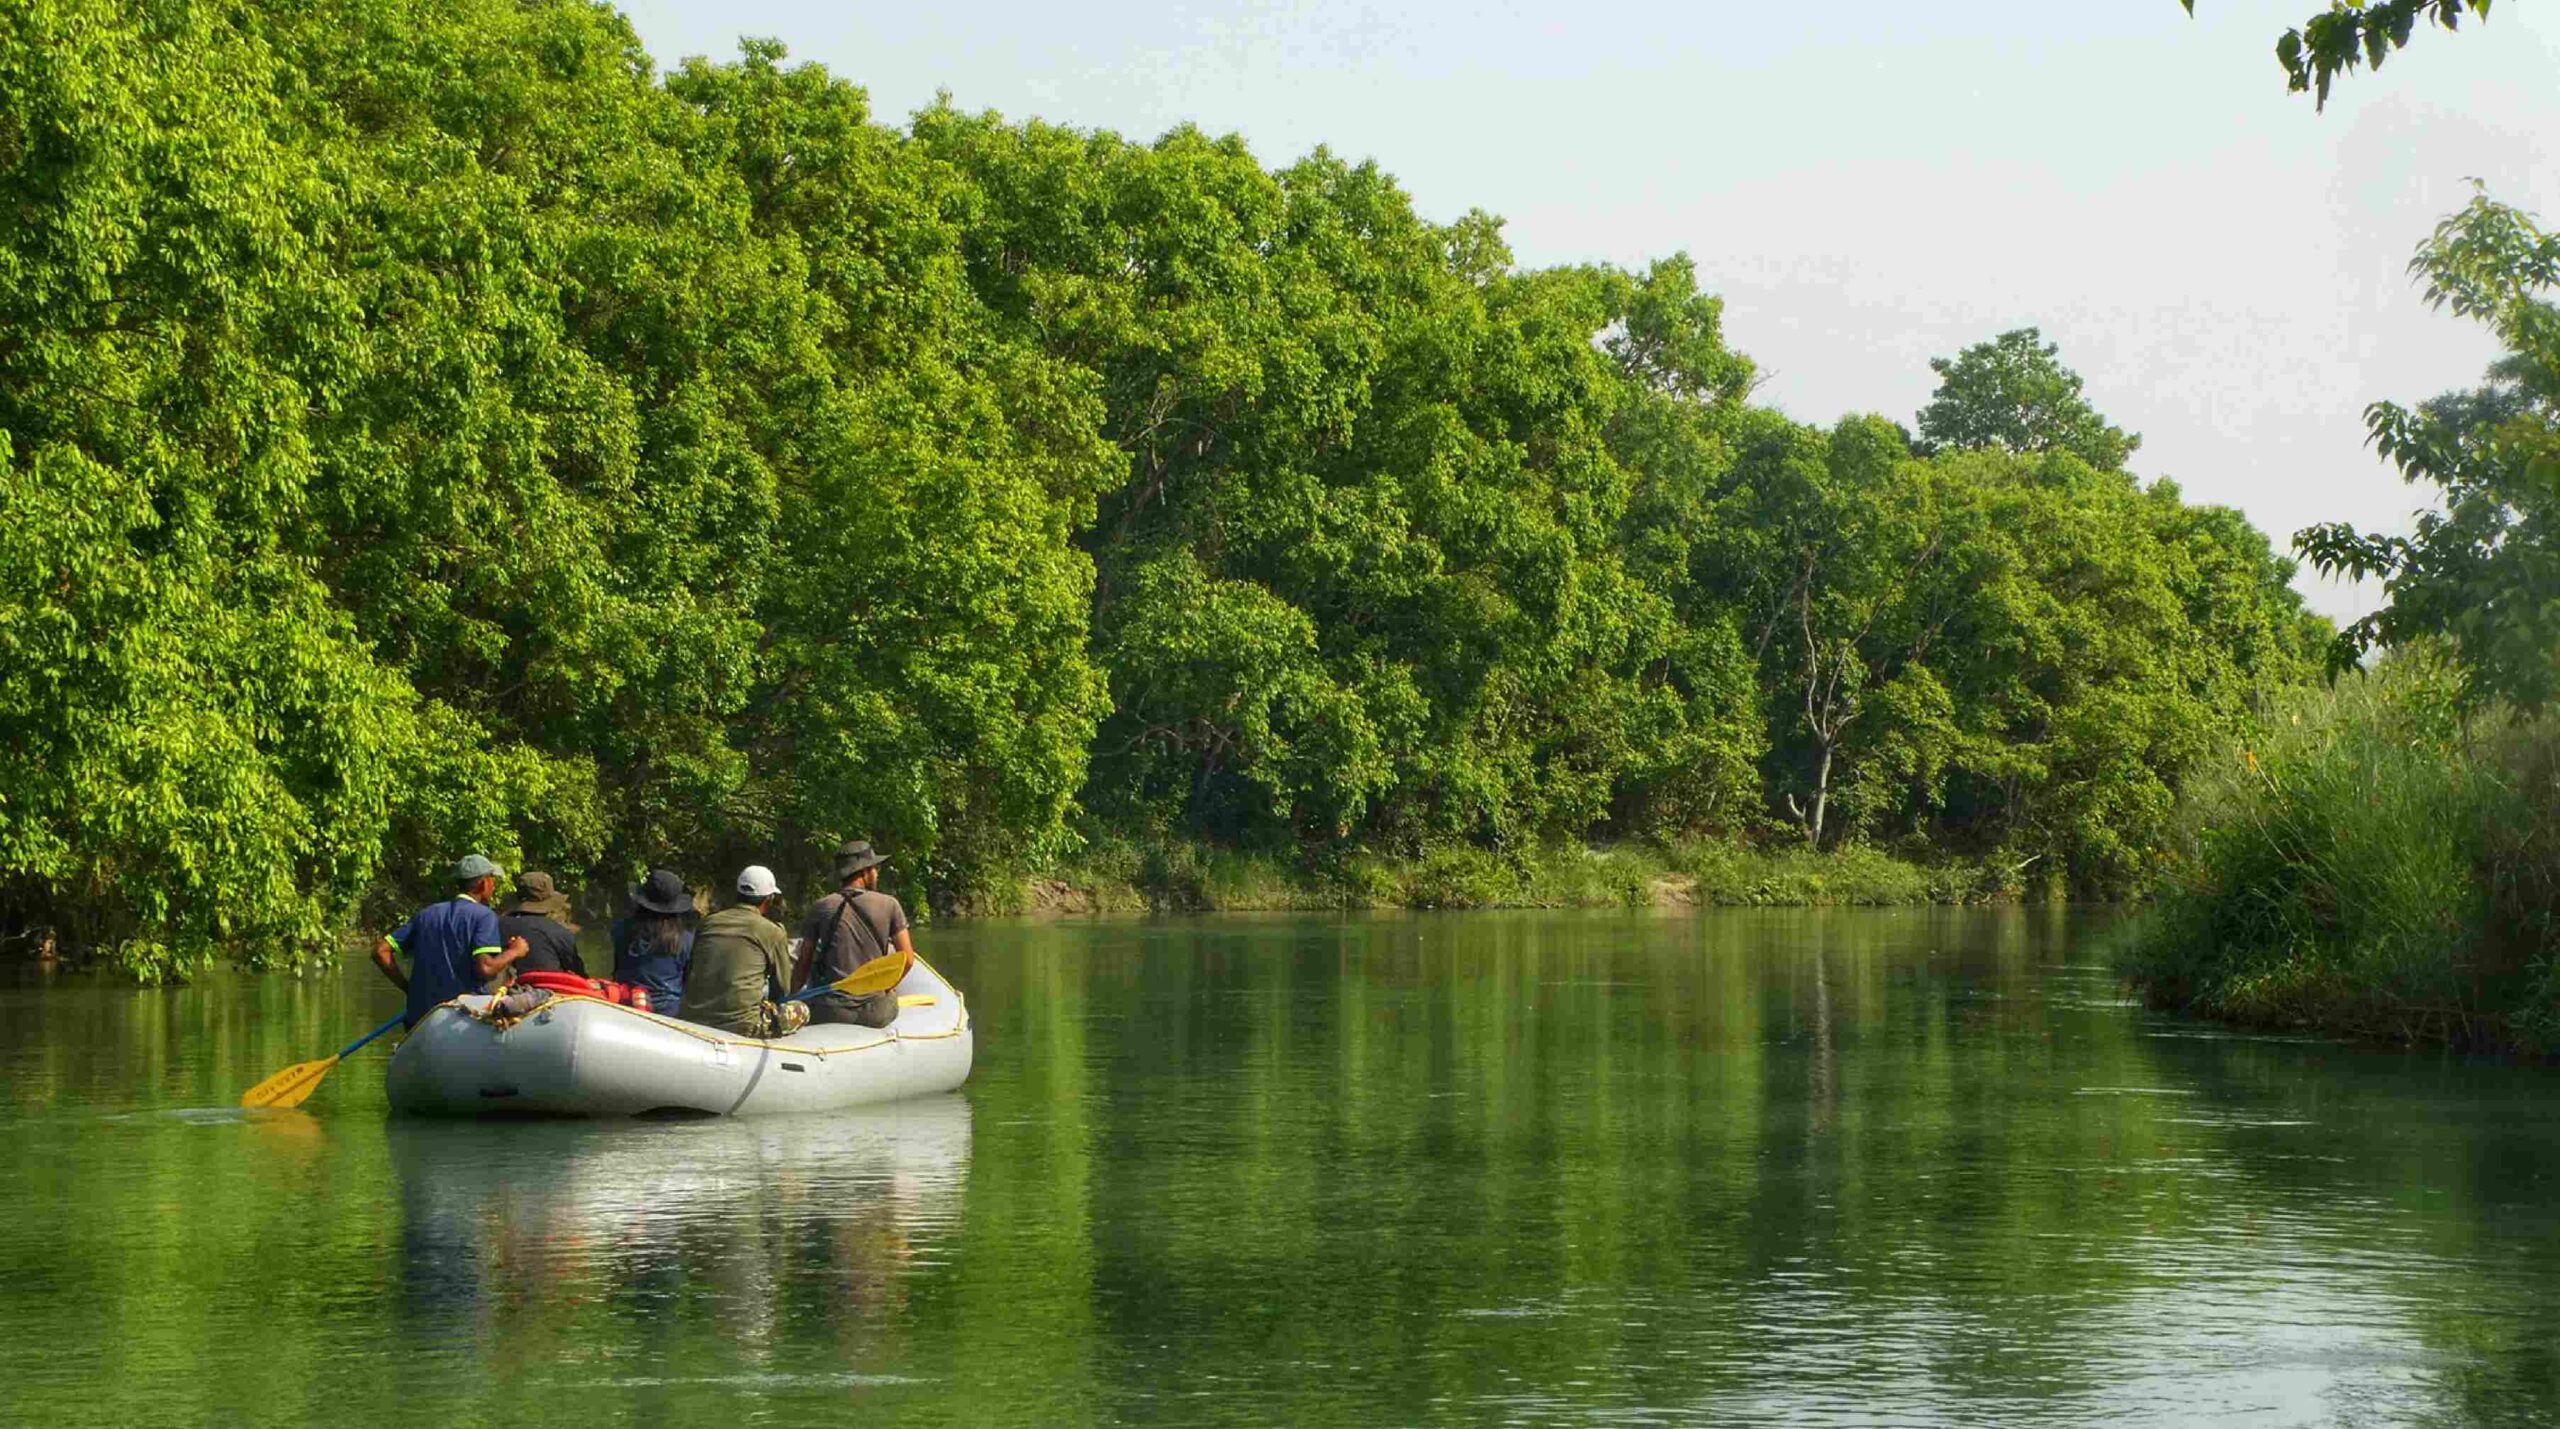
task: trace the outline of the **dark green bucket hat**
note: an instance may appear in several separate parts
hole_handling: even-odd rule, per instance
[[[840,879],[848,879],[865,870],[886,862],[885,856],[878,854],[867,841],[855,840],[843,843],[836,851],[835,858],[836,875]]]

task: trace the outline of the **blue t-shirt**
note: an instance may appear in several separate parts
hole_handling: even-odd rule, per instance
[[[387,938],[409,959],[406,1026],[414,1027],[427,1011],[461,994],[478,991],[480,982],[473,964],[474,955],[498,955],[503,941],[496,912],[471,898],[458,897],[422,908]]]

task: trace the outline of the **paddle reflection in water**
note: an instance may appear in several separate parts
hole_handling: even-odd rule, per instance
[[[386,1129],[401,1209],[399,1304],[403,1339],[456,1374],[519,1381],[522,1388],[610,1385],[637,1394],[642,1410],[672,1410],[745,1374],[836,1377],[896,1352],[895,1340],[915,1272],[938,1261],[957,1228],[972,1147],[969,1105],[950,1094],[842,1115],[651,1122],[464,1123],[395,1119]],[[715,1340],[723,1348],[716,1365],[687,1350]]]

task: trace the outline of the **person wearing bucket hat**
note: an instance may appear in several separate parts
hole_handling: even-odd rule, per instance
[[[457,892],[453,898],[420,908],[401,926],[379,939],[372,958],[385,977],[407,994],[403,1025],[413,1027],[431,1009],[465,993],[475,992],[525,955],[526,940],[504,935],[491,905],[500,871],[488,858],[472,853],[457,861],[452,873]],[[411,966],[404,973],[398,959],[405,953]]]
[[[782,905],[781,890],[770,868],[750,864],[736,879],[737,902],[705,918],[696,935],[680,1014],[684,1020],[751,1037],[764,1038],[783,1035],[807,1023],[806,1005],[786,1002],[789,950],[785,931],[776,920]]]
[[[803,988],[839,982],[864,963],[894,953],[912,957],[913,952],[909,920],[898,900],[877,890],[878,867],[886,861],[866,840],[846,841],[836,850],[835,867],[843,886],[814,905],[801,928],[802,947],[793,982]],[[855,998],[829,989],[807,998],[812,1023],[845,1023],[875,1027],[887,1027],[897,1016],[898,1004],[894,990]]]
[[[587,976],[575,943],[576,925],[570,921],[570,904],[548,873],[528,871],[517,876],[516,889],[499,921],[503,935],[524,938],[528,951],[516,966],[517,973],[542,971]]]
[[[614,979],[645,989],[652,1009],[673,1017],[682,1003],[684,981],[695,934],[686,924],[696,907],[680,875],[670,868],[656,867],[629,891],[633,907],[613,925]]]

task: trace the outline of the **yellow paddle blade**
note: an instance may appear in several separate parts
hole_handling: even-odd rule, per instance
[[[300,1106],[341,1058],[334,1055],[328,1058],[296,1064],[282,1070],[257,1084],[241,1095],[240,1106],[287,1108]]]
[[[903,980],[908,969],[909,960],[906,956],[893,954],[875,959],[857,968],[851,975],[832,984],[833,990],[850,996],[865,996],[890,990]]]

